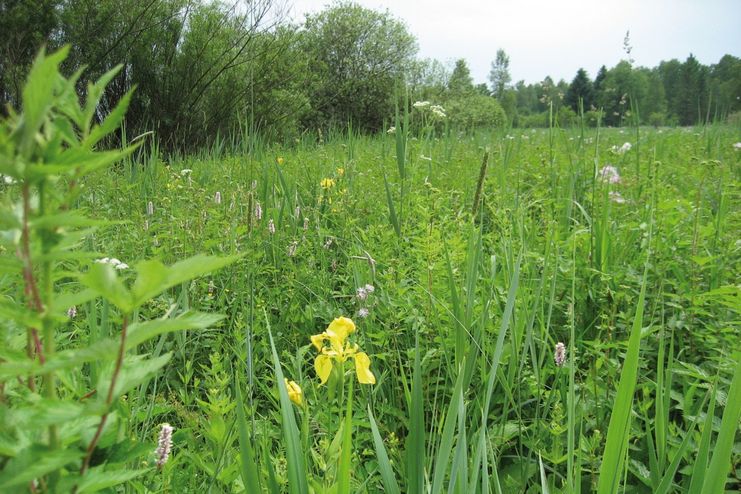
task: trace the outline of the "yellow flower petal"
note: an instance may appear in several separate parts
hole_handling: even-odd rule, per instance
[[[326,332],[330,337],[335,336],[343,343],[347,336],[355,331],[356,328],[354,322],[350,318],[344,317],[338,317],[333,320],[328,327]]]
[[[318,355],[315,360],[315,370],[322,384],[326,383],[331,373],[332,369],[332,360],[330,356],[324,355]]]
[[[361,352],[354,355],[355,363],[355,368],[358,380],[361,384],[375,384],[376,380],[374,375],[370,369],[370,360],[368,356],[365,352]]]
[[[322,334],[313,335],[309,338],[311,338],[311,343],[315,346],[318,351],[322,351],[323,344],[327,337],[326,333],[320,333]]]
[[[294,381],[289,381],[288,379],[284,378],[285,383],[287,390],[289,398],[292,402],[301,407],[303,403],[303,395],[302,390],[298,384]]]

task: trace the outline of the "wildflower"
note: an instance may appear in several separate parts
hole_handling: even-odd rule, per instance
[[[345,171],[344,168],[340,167],[339,166],[336,170],[337,175],[340,177],[344,176]]]
[[[284,377],[284,382],[286,387],[289,399],[295,404],[299,406],[303,406],[303,394],[302,390],[298,384],[294,381],[290,381]]]
[[[214,280],[210,280],[208,286],[208,296],[211,297],[213,296],[215,289],[215,285],[213,281]]]
[[[617,168],[611,165],[605,165],[598,173],[598,177],[610,184],[615,184],[620,183],[621,179]]]
[[[76,306],[73,305],[68,309],[67,314],[70,319],[74,319],[76,317],[77,313],[77,311]]]
[[[102,264],[108,264],[114,267],[115,269],[120,270],[128,269],[129,265],[115,258],[110,258],[106,257],[94,261],[95,263]]]
[[[430,106],[431,103],[428,101],[416,101],[412,106],[419,109],[424,108]]]
[[[396,128],[395,126],[391,126],[386,132],[388,133],[386,134],[392,134],[392,135],[396,133]]]
[[[1,178],[2,176],[3,182],[7,185],[12,185],[16,183],[16,180],[9,176],[6,176],[0,175]]]
[[[278,165],[283,165],[284,161],[284,158],[282,157],[278,157],[277,156],[276,161]]]
[[[303,226],[303,230],[305,231],[308,230],[309,223],[309,219],[308,218],[304,218]]]
[[[157,468],[161,470],[164,465],[168,460],[172,446],[172,437],[173,427],[167,423],[162,423],[158,441],[158,446],[155,452],[157,458],[156,463]]]
[[[268,223],[268,230],[271,235],[275,234],[276,230],[274,222],[272,218],[271,218]]]
[[[294,210],[294,215],[297,219],[300,215],[301,210],[299,205],[297,205]]]
[[[558,342],[555,347],[554,358],[556,366],[562,367],[564,365],[566,358],[566,347],[562,342]]]
[[[444,109],[442,106],[438,105],[434,105],[430,107],[430,109],[435,116],[439,118],[446,118],[446,114]]]
[[[614,202],[618,204],[622,204],[626,202],[626,200],[619,192],[615,191],[610,191],[609,194],[609,199]]]
[[[741,150],[741,142],[737,142],[733,144],[734,150],[737,151]]]
[[[354,360],[356,376],[361,384],[375,384],[376,380],[370,369],[370,359],[366,353],[360,352],[357,344],[351,344],[346,341],[349,335],[356,331],[355,323],[351,319],[344,317],[339,317],[334,319],[323,333],[311,336],[311,342],[320,353],[315,360],[315,369],[322,384],[326,383],[331,373],[334,363],[342,365],[350,358]],[[327,341],[329,345],[325,345]]]
[[[189,175],[192,173],[192,169],[183,169],[180,171],[180,175],[184,177]]]
[[[367,293],[369,294],[374,292],[375,291],[375,287],[374,286],[370,284],[366,284],[364,287]]]
[[[287,253],[289,257],[291,257],[295,256],[298,245],[298,240],[293,240],[295,241],[292,241],[288,248],[288,252]]]
[[[367,308],[363,307],[358,310],[358,317],[363,318],[367,318],[369,314],[369,310]]]
[[[220,191],[215,192],[214,201],[217,205],[220,205],[222,201],[222,199]]]
[[[252,180],[251,185],[251,189],[254,190],[257,188],[257,180]]]
[[[147,203],[147,207],[146,212],[147,216],[152,216],[154,213],[154,208],[152,200]]]
[[[617,145],[612,146],[611,149],[612,152],[620,155],[624,154],[629,151],[632,147],[631,143],[627,142],[625,142],[622,146],[618,147]]]
[[[335,185],[335,181],[333,179],[329,178],[325,178],[321,180],[320,184],[323,189],[328,189],[334,186]]]
[[[356,295],[359,300],[364,301],[367,299],[368,293],[365,287],[358,287],[356,291]]]
[[[333,242],[333,241],[332,237],[328,237],[323,246],[324,249],[327,250],[330,248]]]
[[[259,221],[261,220],[263,215],[263,211],[261,206],[259,202],[257,202],[256,201],[254,214],[256,219]]]

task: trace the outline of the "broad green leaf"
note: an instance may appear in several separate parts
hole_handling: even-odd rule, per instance
[[[157,260],[143,261],[136,265],[137,278],[132,288],[134,307],[139,305],[168,289],[184,282],[217,270],[236,261],[241,256],[218,257],[202,255],[198,255],[188,259],[178,262],[167,268]]]
[[[112,304],[117,307],[125,314],[131,312],[135,307],[132,296],[122,281],[117,275],[113,266],[105,263],[93,263],[87,273],[80,278],[80,282],[93,290]]]
[[[156,336],[166,333],[185,330],[204,329],[213,326],[225,317],[220,315],[197,312],[189,312],[181,315],[176,318],[168,319],[162,319],[136,323],[129,325],[125,348],[130,349]]]
[[[19,492],[21,487],[36,479],[40,478],[69,464],[78,461],[84,453],[74,448],[53,450],[45,446],[34,445],[21,451],[19,455],[9,460],[0,472],[0,492]]]
[[[152,470],[150,469],[142,469],[134,470],[122,469],[114,470],[112,466],[106,465],[101,465],[90,469],[81,479],[77,474],[64,479],[60,487],[62,489],[67,489],[71,492],[75,484],[78,486],[76,492],[81,494],[95,492],[108,489],[115,486],[123,484]]]
[[[43,50],[39,53],[32,66],[22,93],[23,109],[23,123],[22,152],[28,152],[36,134],[39,130],[47,113],[54,103],[53,92],[60,76],[58,68],[69,52],[69,46],[65,46],[56,52],[47,56]]]
[[[83,145],[91,148],[97,144],[101,139],[118,128],[128,108],[134,90],[130,90],[121,98],[116,106],[100,125],[94,127],[85,141],[84,139]]]

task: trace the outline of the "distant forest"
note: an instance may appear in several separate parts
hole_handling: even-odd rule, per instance
[[[125,121],[129,136],[153,129],[162,146],[184,150],[210,143],[215,139],[254,129],[266,138],[288,141],[310,131],[348,128],[365,132],[380,132],[392,119],[396,105],[422,100],[445,107],[446,119],[438,125],[461,129],[489,126],[533,127],[576,124],[583,114],[586,124],[616,126],[639,123],[645,125],[691,125],[712,121],[738,120],[741,107],[741,59],[727,54],[715,64],[706,67],[691,54],[683,61],[672,59],[652,68],[636,67],[630,58],[629,38],[625,43],[626,58],[611,69],[604,66],[593,77],[581,68],[571,81],[545,79],[535,84],[511,81],[508,55],[500,49],[493,53],[489,84],[475,84],[464,58],[450,63],[418,58],[417,41],[404,22],[385,12],[370,10],[350,2],[337,2],[295,24],[286,19],[285,4],[270,0],[228,2],[195,0],[0,0],[0,115],[19,105],[22,84],[37,52],[43,47],[50,51],[68,43],[73,48],[64,68],[69,75],[85,67],[78,84],[82,93],[87,84],[121,63],[124,67],[109,86],[98,114],[103,117],[131,88],[137,88]]]

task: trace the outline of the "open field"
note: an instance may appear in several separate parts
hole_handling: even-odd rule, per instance
[[[161,158],[154,145],[125,153],[93,151],[95,144],[118,123],[89,126],[94,110],[84,114],[73,90],[53,89],[39,80],[54,54],[34,68],[24,114],[0,126],[1,219],[0,270],[0,492],[214,492],[368,493],[667,492],[714,493],[739,489],[738,427],[741,402],[739,303],[741,133],[737,127],[501,130],[461,135],[427,123],[413,105],[396,118],[395,131],[376,136],[307,134],[289,146],[273,147],[247,134],[192,156]]]

